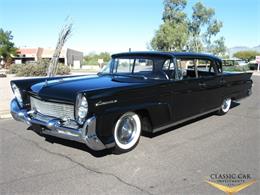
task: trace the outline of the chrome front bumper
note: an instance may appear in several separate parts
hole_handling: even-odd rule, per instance
[[[15,120],[24,122],[30,125],[36,124],[42,126],[42,133],[45,134],[61,138],[75,141],[79,142],[84,143],[90,148],[95,151],[102,150],[108,148],[113,147],[114,143],[104,145],[96,135],[96,117],[94,116],[86,120],[82,128],[76,125],[74,125],[64,126],[64,122],[59,119],[41,115],[32,111],[29,111],[25,109],[21,109],[18,104],[16,99],[11,100],[11,115]],[[33,117],[37,115],[41,117]]]

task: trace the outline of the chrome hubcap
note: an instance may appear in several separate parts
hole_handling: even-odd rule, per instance
[[[118,147],[123,150],[126,150],[130,149],[135,146],[135,145],[138,141],[140,137],[141,131],[141,122],[139,117],[136,113],[132,112],[126,112],[128,113],[123,114],[118,120],[115,125],[114,132],[114,136],[115,142],[117,146]]]
[[[122,119],[119,125],[117,133],[117,137],[119,142],[123,144],[127,144],[132,141],[132,140],[135,136],[135,134],[137,130],[137,126],[135,121],[131,116],[127,116],[123,118]]]
[[[231,104],[231,100],[232,99],[228,98],[224,100],[222,107],[223,112],[227,112],[229,109]]]
[[[225,101],[223,107],[225,110],[228,106],[228,105],[227,101]]]

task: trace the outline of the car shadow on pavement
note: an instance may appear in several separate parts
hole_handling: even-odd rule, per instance
[[[41,132],[41,128],[37,126],[31,126],[26,129],[34,132],[38,135],[45,138],[45,142],[46,141],[53,144],[58,144],[69,147],[81,150],[89,153],[93,156],[98,158],[99,157],[103,157],[107,155],[112,154],[112,152],[110,149],[106,149],[101,151],[95,151],[90,149],[86,144],[60,138],[43,134]]]
[[[218,114],[216,112],[212,112],[196,118],[194,119],[189,120],[185,122],[181,123],[177,125],[174,125],[170,127],[155,133],[146,132],[142,132],[142,136],[150,138],[156,137],[163,134],[176,130],[182,127],[190,124],[207,118]],[[230,109],[232,109],[240,105],[240,103],[232,101],[232,105],[231,103]]]
[[[44,136],[46,141],[53,144],[53,143],[63,145],[69,147],[70,147],[81,150],[85,152],[87,152],[91,154],[92,156],[97,157],[104,157],[104,156],[112,154],[111,150],[108,149],[100,151],[95,151],[89,148],[86,144],[77,142],[75,141],[67,140],[51,136],[45,135]]]
[[[240,105],[240,103],[238,102],[232,101],[230,109],[231,109]]]

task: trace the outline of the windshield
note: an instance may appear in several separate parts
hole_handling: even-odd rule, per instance
[[[115,74],[119,73],[120,74],[130,74],[146,72],[152,72],[154,64],[152,59],[138,58],[115,58],[111,60],[110,61],[102,70],[101,73],[105,73]]]
[[[143,78],[160,79],[169,79],[168,75],[167,74],[171,75],[171,72],[169,68],[168,68],[171,63],[172,65],[172,60],[171,58],[161,57],[155,56],[157,57],[143,56],[122,56],[124,57],[119,56],[121,57],[116,57],[111,59],[109,63],[103,68],[99,74],[102,75],[117,75],[131,77],[139,77]]]

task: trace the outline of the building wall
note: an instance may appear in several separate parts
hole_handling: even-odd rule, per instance
[[[20,56],[13,58],[16,60],[22,60],[23,63],[34,61],[37,61],[41,59],[51,59],[53,55],[54,51],[54,49],[50,48],[42,48],[38,47],[40,48],[20,48],[19,50]],[[68,49],[62,49],[62,50],[60,54],[59,62],[63,63],[72,67],[73,67],[75,63],[77,66],[81,66],[83,59],[83,52],[67,48]]]
[[[83,52],[78,51],[71,49],[68,48],[66,54],[65,64],[68,65],[72,66],[72,68],[74,64],[76,61],[80,61],[79,62],[81,66],[83,59]]]

